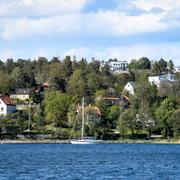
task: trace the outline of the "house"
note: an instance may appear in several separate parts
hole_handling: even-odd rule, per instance
[[[34,89],[34,92],[37,94],[41,94],[45,89],[49,87],[49,82],[46,82],[38,86]]]
[[[104,61],[102,61],[100,66],[101,68],[105,66],[106,65],[108,65],[110,68],[111,72],[116,73],[128,73],[128,63],[125,61],[119,61],[116,59],[112,60],[110,60],[106,62]]]
[[[175,72],[180,72],[180,66],[176,67],[175,68]]]
[[[90,104],[84,108],[86,121],[86,122],[84,123],[93,125],[95,124],[99,124],[101,121],[101,114],[100,109],[96,106]],[[77,106],[76,113],[81,116],[82,112],[82,106],[78,104]]]
[[[85,112],[87,119],[87,124],[97,124],[101,122],[101,113],[99,108],[95,106],[89,105],[85,107]]]
[[[6,116],[8,114],[16,112],[16,106],[11,98],[8,96],[1,95],[0,98],[0,116]]]
[[[126,92],[127,92],[132,95],[136,94],[135,93],[135,91],[136,83],[133,81],[129,81],[131,82],[128,82],[125,86],[123,91]]]
[[[155,85],[159,88],[161,85],[162,84],[167,83],[171,83],[175,82],[175,75],[173,74],[162,74],[164,75],[153,76],[149,76],[148,79],[149,82],[152,86],[154,84]]]
[[[23,101],[26,100],[30,98],[31,89],[16,89],[15,93],[10,94],[10,98],[14,99],[18,99]]]
[[[129,105],[129,98],[127,96],[121,95],[122,96],[117,97],[119,96],[110,96],[100,97],[100,96],[96,98],[96,101],[102,101],[108,106],[112,106],[117,105],[122,107],[123,108],[127,108]]]
[[[106,105],[111,106],[116,105],[120,105],[121,103],[121,99],[119,97],[112,95],[110,95],[108,96],[103,97],[99,96],[96,98],[96,101],[101,101],[105,102]]]

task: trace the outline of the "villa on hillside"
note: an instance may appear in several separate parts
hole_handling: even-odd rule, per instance
[[[180,66],[176,67],[175,68],[175,72],[180,72]]]
[[[127,61],[119,61],[115,59],[116,60],[103,61],[101,62],[100,67],[101,68],[105,66],[106,65],[108,65],[110,68],[111,72],[116,73],[128,73],[128,65]]]
[[[164,75],[153,76],[149,76],[148,79],[149,82],[152,86],[153,84],[157,86],[157,88],[160,88],[161,84],[168,83],[172,83],[176,81],[175,79],[175,75],[173,74],[162,74]]]
[[[125,85],[125,86],[123,91],[126,92],[127,92],[132,95],[136,94],[135,93],[136,82],[132,81],[131,81],[129,82]]]
[[[13,101],[9,96],[0,95],[0,116],[6,116],[8,114],[16,112],[16,106]]]

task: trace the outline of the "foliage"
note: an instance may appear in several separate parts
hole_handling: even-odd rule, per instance
[[[160,105],[157,109],[155,113],[156,113],[157,120],[159,121],[159,124],[162,129],[162,134],[167,138],[168,136],[172,136],[171,128],[172,124],[170,123],[170,119],[171,120],[176,107],[176,103],[175,99],[170,97],[171,98],[167,98],[162,101]]]
[[[86,135],[92,135],[96,134],[99,137],[110,138],[115,136],[114,129],[119,130],[120,134],[130,134],[133,138],[142,132],[149,136],[153,133],[161,134],[165,137],[179,137],[179,128],[180,88],[180,73],[176,73],[176,82],[169,84],[162,84],[158,90],[156,86],[148,84],[148,76],[152,74],[156,75],[168,73],[174,73],[174,65],[172,60],[167,61],[163,59],[156,61],[150,61],[146,56],[136,60],[132,60],[129,64],[130,73],[115,74],[111,72],[108,63],[101,68],[100,61],[93,58],[92,62],[87,62],[85,58],[79,60],[75,57],[67,56],[62,60],[57,57],[53,57],[50,61],[44,57],[40,57],[34,60],[27,59],[19,59],[16,61],[8,58],[6,62],[0,61],[0,94],[9,94],[19,88],[25,88],[38,89],[44,83],[49,83],[49,89],[44,88],[38,93],[32,93],[31,96],[35,105],[31,107],[30,111],[31,121],[31,131],[39,133],[51,133],[52,136],[62,138],[61,132],[66,138],[70,133],[73,126],[76,125],[75,132],[78,137],[81,124],[81,119],[77,115],[77,106],[81,103],[81,99],[84,95],[87,105],[90,104],[97,106],[101,111],[100,123],[93,125],[86,124]],[[26,109],[0,119],[1,133],[5,132],[14,134],[25,133],[28,125],[28,116],[29,110]],[[135,95],[124,94],[127,96],[122,95],[125,84],[130,81],[135,81]],[[104,97],[112,97],[119,98],[119,102],[108,104]],[[98,116],[91,112],[90,116],[96,119]],[[23,102],[15,100],[20,104]]]
[[[129,65],[129,69],[131,70],[135,70],[139,69],[143,70],[147,69],[151,69],[151,63],[149,59],[145,57],[143,57],[137,60],[132,60],[130,64]]]
[[[47,92],[45,95],[45,111],[46,123],[49,124],[53,124],[54,127],[66,127],[68,123],[68,120],[67,113],[69,110],[69,109],[71,102],[71,98],[66,94],[59,92],[55,91],[57,92]]]

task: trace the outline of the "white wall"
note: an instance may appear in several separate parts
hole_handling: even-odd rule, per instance
[[[16,112],[16,106],[8,106],[10,105],[7,106],[0,98],[0,116],[6,116],[7,114]]]
[[[0,116],[5,116],[7,113],[7,107],[5,103],[0,99]]]
[[[162,83],[175,82],[175,75],[171,74],[164,74],[166,75],[154,76],[149,76],[148,79],[149,82],[152,86],[154,84],[159,88],[161,84]]]
[[[130,93],[132,95],[134,95],[135,94],[133,86],[129,83],[127,83],[124,88],[124,91],[126,91]]]
[[[158,87],[160,87],[160,76],[150,76],[149,75],[148,80],[152,86],[154,84]]]

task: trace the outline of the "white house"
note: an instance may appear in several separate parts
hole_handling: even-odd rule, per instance
[[[167,83],[171,83],[175,82],[175,75],[173,74],[163,74],[165,75],[154,76],[150,76],[149,75],[148,80],[151,85],[155,84],[158,88],[162,85],[160,84]]]
[[[1,95],[0,98],[0,116],[6,116],[8,114],[16,112],[16,106],[10,97],[8,96]]]
[[[109,64],[110,70],[114,73],[127,73],[128,71],[128,65],[127,61],[119,61],[115,59],[116,60],[110,60],[106,62],[104,61],[101,62],[101,68],[107,64],[108,66]]]
[[[180,72],[180,66],[176,67],[175,68],[175,72]]]
[[[134,95],[135,93],[135,91],[136,83],[132,81],[128,82],[125,86],[123,91],[128,92],[130,93],[128,94]]]
[[[127,72],[128,70],[128,63],[125,61],[111,61],[109,62],[110,70],[113,72],[118,73]]]

